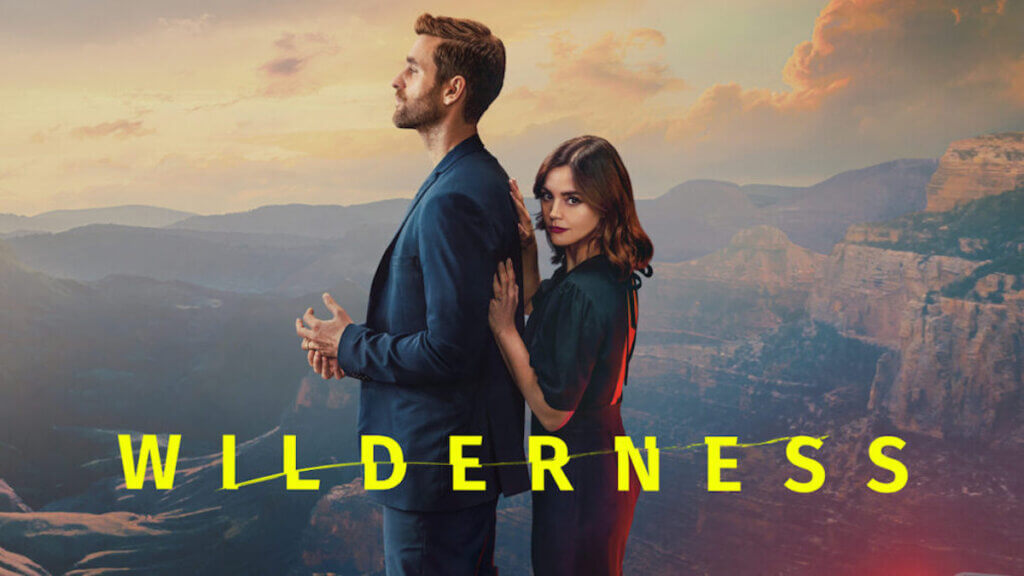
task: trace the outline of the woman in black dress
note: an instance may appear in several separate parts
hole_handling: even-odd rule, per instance
[[[621,575],[625,547],[639,490],[634,473],[629,491],[618,491],[614,437],[625,434],[619,410],[636,332],[639,279],[633,271],[642,270],[649,276],[653,246],[638,221],[629,176],[616,150],[605,139],[583,135],[563,143],[541,164],[533,189],[542,206],[536,227],[545,231],[554,253],[553,262],[561,265],[551,278],[540,283],[537,262],[537,249],[530,218],[515,181],[511,191],[519,209],[527,322],[524,339],[516,332],[514,319],[519,294],[510,262],[501,264],[495,278],[489,320],[504,359],[533,413],[531,434],[554,435],[566,443],[570,455],[605,452],[571,459],[563,469],[574,490],[561,492],[551,481],[544,491],[533,491],[532,560],[535,575]]]

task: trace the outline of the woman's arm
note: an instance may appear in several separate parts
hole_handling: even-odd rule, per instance
[[[515,281],[511,260],[500,265],[494,280],[494,289],[495,297],[491,300],[489,315],[490,324],[504,361],[516,384],[526,400],[531,410],[546,430],[555,431],[566,424],[574,412],[554,409],[547,402],[539,385],[536,374],[530,363],[529,353],[515,326],[514,317],[518,302],[518,290]]]
[[[538,259],[538,248],[531,218],[525,204],[525,200],[519,189],[517,181],[513,177],[510,181],[511,194],[519,217],[518,226],[522,251],[525,314],[532,314],[532,299],[539,286],[540,282]]]

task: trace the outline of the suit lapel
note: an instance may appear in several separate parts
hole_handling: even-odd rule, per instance
[[[381,258],[376,271],[371,285],[370,296],[368,305],[367,320],[371,318],[377,303],[383,283],[386,279],[389,266],[398,237],[422,198],[438,178],[436,171],[424,183],[419,190],[407,210],[406,214]]]
[[[421,199],[439,178],[444,173],[462,157],[484,148],[479,136],[474,134],[460,143],[446,155],[420,188],[409,207],[402,222],[398,228],[381,259],[372,281],[367,314],[367,322],[371,321],[377,305],[383,284],[387,277],[387,272],[397,240]]]

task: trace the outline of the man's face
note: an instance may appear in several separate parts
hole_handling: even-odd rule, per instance
[[[444,111],[441,99],[441,88],[436,82],[436,67],[433,56],[435,48],[441,43],[441,39],[433,36],[419,35],[406,59],[406,67],[393,79],[392,86],[396,91],[396,104],[393,116],[393,122],[399,128],[407,128],[416,129],[434,124],[441,120]]]

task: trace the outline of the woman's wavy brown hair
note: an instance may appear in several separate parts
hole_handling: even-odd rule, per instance
[[[605,139],[590,135],[584,135],[563,142],[541,163],[534,184],[534,196],[540,199],[548,175],[552,169],[566,166],[570,168],[577,193],[600,215],[600,221],[593,234],[601,254],[605,254],[623,279],[633,271],[646,269],[653,255],[653,244],[641,226],[636,210],[630,177],[616,149]],[[554,252],[552,259],[553,264],[561,264],[565,258],[564,250],[552,244],[548,233],[548,242]],[[537,216],[537,229],[546,230],[542,213]]]

